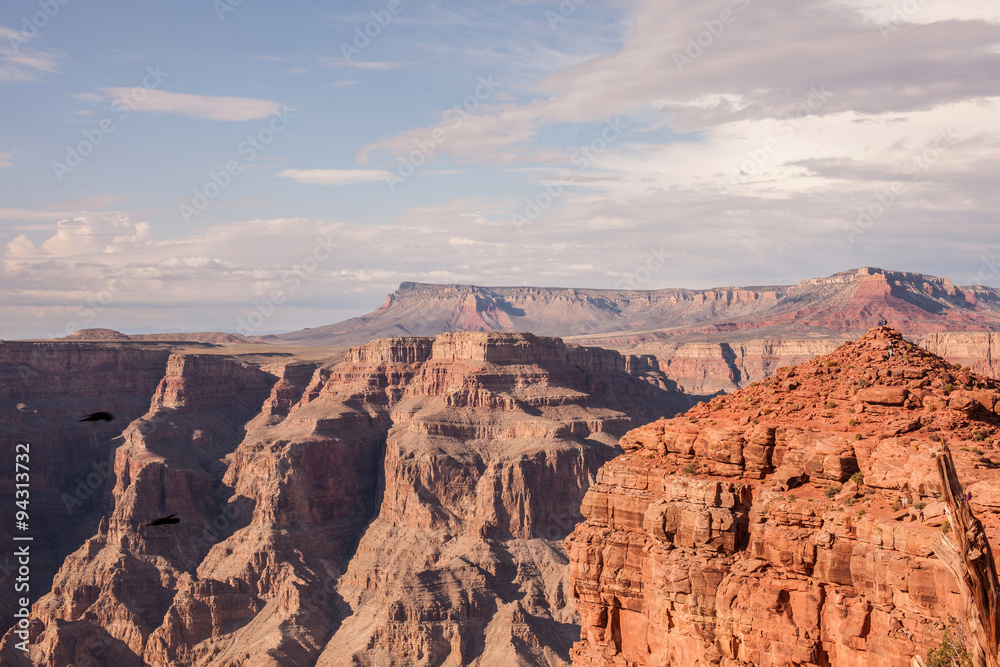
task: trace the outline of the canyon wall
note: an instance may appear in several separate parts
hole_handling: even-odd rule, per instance
[[[571,590],[582,618],[582,636],[571,651],[574,666],[637,667],[659,665],[906,667],[940,643],[949,615],[965,618],[957,581],[934,555],[935,544],[947,537],[948,524],[934,459],[943,439],[949,441],[974,511],[984,520],[990,540],[1000,539],[1000,470],[994,462],[1000,441],[1000,420],[992,410],[1000,382],[965,371],[904,341],[896,332],[883,327],[814,361],[779,370],[770,380],[704,404],[675,419],[661,420],[629,432],[621,441],[627,453],[604,466],[582,503],[585,519],[566,541],[571,563]]]
[[[149,410],[149,398],[165,372],[169,352],[137,348],[111,348],[84,343],[37,343],[0,341],[0,449],[6,463],[0,481],[0,541],[9,546],[16,521],[14,458],[16,443],[30,444],[28,466],[30,534],[33,538],[32,579],[28,597],[34,602],[45,589],[65,557],[95,531],[105,510],[104,499],[113,482],[112,469],[113,454],[125,426]],[[13,594],[17,565],[11,549],[5,548],[0,560],[0,618],[12,619],[15,598]],[[79,421],[94,412],[108,412],[115,417],[112,421]]]
[[[647,358],[628,358],[609,350],[580,348],[526,334],[461,333],[428,338],[382,339],[351,349],[342,363],[327,365],[288,360],[259,368],[222,355],[176,354],[161,360],[160,379],[147,388],[146,411],[131,422],[118,439],[103,518],[64,560],[48,591],[32,608],[30,662],[43,665],[359,665],[560,664],[578,633],[578,620],[566,590],[567,559],[562,541],[582,517],[578,509],[600,466],[618,453],[617,440],[630,427],[690,406]],[[4,664],[28,664],[9,632],[0,648]]]
[[[707,341],[687,342],[652,341],[637,343],[617,342],[584,339],[591,344],[603,345],[626,354],[654,357],[659,368],[668,379],[676,383],[679,390],[692,396],[707,397],[722,391],[732,392],[769,377],[780,367],[798,364],[829,353],[846,342],[846,338],[775,338],[715,342]],[[1000,377],[1000,334],[991,332],[940,332],[910,337],[914,343],[954,363],[970,367],[973,371],[992,377]]]

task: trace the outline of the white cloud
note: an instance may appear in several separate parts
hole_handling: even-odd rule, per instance
[[[66,58],[60,51],[43,49],[32,46],[29,39],[25,38],[20,31],[0,26],[0,83],[15,82],[30,82],[39,80],[41,74],[51,74],[59,72],[61,63]]]
[[[0,152],[0,168],[7,168],[12,167],[13,154],[6,152]]]
[[[102,95],[102,101],[116,102],[138,111],[153,112],[219,121],[248,121],[268,117],[287,107],[276,101],[250,98],[208,96],[177,93],[154,89],[115,87],[98,89]]]
[[[291,179],[301,183],[323,185],[343,185],[383,181],[390,176],[390,172],[383,170],[357,169],[313,169],[309,170],[295,169],[287,169],[276,174],[280,177]]]

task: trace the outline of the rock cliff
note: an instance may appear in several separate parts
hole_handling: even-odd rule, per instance
[[[665,340],[673,342],[774,339],[799,339],[814,336],[838,338],[859,336],[884,317],[900,331],[912,336],[942,331],[1000,331],[1000,290],[981,286],[956,287],[946,278],[866,267],[788,285],[749,287],[723,287],[700,290],[671,288],[654,290],[503,287],[402,283],[380,308],[362,317],[278,336],[283,341],[306,345],[353,345],[384,336],[434,335],[449,331],[525,331],[539,334],[581,338],[573,341],[588,345],[618,346]]]
[[[566,660],[579,623],[565,586],[567,560],[562,541],[581,518],[579,506],[599,467],[619,452],[616,442],[633,425],[690,406],[647,358],[625,357],[611,350],[581,348],[526,334],[461,333],[428,338],[381,339],[353,348],[335,365],[291,361],[260,368],[228,358],[176,353],[163,361],[162,376],[147,402],[148,411],[128,424],[116,449],[105,518],[66,560],[31,613],[31,661],[44,665],[431,665],[556,664]],[[3,664],[25,662],[7,634],[2,649]],[[151,521],[168,515],[179,522],[150,526]]]
[[[996,462],[1000,421],[995,412],[999,384],[908,343],[893,329],[878,328],[818,359],[778,370],[771,379],[701,405],[679,418],[660,420],[629,432],[620,442],[627,453],[606,464],[583,499],[584,520],[567,540],[573,595],[582,618],[582,636],[571,651],[574,666],[736,665],[906,667],[940,642],[949,614],[963,618],[957,583],[934,553],[935,543],[946,538],[949,527],[934,459],[943,440],[953,449],[960,477],[992,541],[1000,537],[1000,469]]]
[[[104,509],[105,492],[111,487],[113,454],[125,426],[149,410],[149,399],[165,372],[169,351],[134,348],[117,348],[85,343],[60,343],[0,342],[0,449],[7,462],[0,477],[0,541],[9,546],[14,525],[15,497],[14,458],[16,443],[29,443],[30,521],[34,550],[29,598],[34,602],[46,588],[65,557],[96,530]],[[0,617],[10,619],[13,615],[15,574],[18,568],[11,549],[5,548],[0,560]],[[115,420],[81,422],[82,417],[97,412],[109,412]]]

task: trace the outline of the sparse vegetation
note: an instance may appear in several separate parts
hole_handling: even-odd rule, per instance
[[[972,438],[974,441],[981,442],[985,441],[987,439],[988,435],[986,431],[981,429],[975,429],[972,434]]]
[[[830,400],[827,400],[824,405],[825,409],[833,409],[837,405],[834,401]]]
[[[864,476],[862,472],[858,471],[853,474],[849,479],[860,487],[864,484]]]
[[[854,504],[857,502],[857,498],[848,498],[843,501],[845,505],[849,506]]]
[[[970,447],[970,451],[975,454],[980,455],[982,454],[982,450],[978,447]]]
[[[824,489],[824,494],[827,498],[831,498],[835,496],[842,488],[842,484],[831,484]]]
[[[858,516],[862,516],[866,514],[866,510],[862,508],[863,509],[859,509],[857,513]]]
[[[861,440],[863,436],[862,435],[861,433],[855,433],[854,435],[854,439],[857,440]]]
[[[695,463],[691,462],[686,465],[682,468],[682,472],[689,475],[693,475],[697,473],[697,468]]]
[[[934,412],[937,410],[937,406],[935,404],[931,404],[927,407],[930,412]]]
[[[838,365],[838,362],[837,362],[833,360],[827,360],[824,364],[828,367],[833,367]]]
[[[949,615],[949,625],[945,626],[941,641],[936,649],[930,649],[927,654],[926,663],[927,667],[973,667],[972,658],[966,646],[966,640],[963,628],[958,625],[954,616]],[[951,635],[954,628],[954,636]]]
[[[943,442],[943,439],[941,435],[937,433],[931,433],[929,436],[930,440],[936,442]]]
[[[951,525],[949,520],[945,519],[943,523],[942,523],[940,527],[941,531],[945,533],[949,533],[951,529]]]
[[[919,501],[915,503],[914,503],[913,507],[918,510],[922,510],[926,507],[926,503],[922,502],[923,501]]]
[[[853,427],[858,424],[858,420],[857,419],[852,417],[848,422],[849,427]]]
[[[766,407],[762,409],[762,413],[763,415],[767,415],[771,413],[772,411],[772,409],[768,407]]]
[[[950,393],[955,390],[954,389],[954,385],[950,382],[943,385],[942,389],[946,394]]]

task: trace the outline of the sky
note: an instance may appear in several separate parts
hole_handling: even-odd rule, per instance
[[[0,339],[59,337],[85,327],[107,327],[130,333],[181,331],[279,332],[332,323],[376,309],[401,282],[651,289],[786,284],[866,265],[950,277],[956,284],[1000,286],[998,219],[1000,208],[1000,4],[992,0],[633,0],[349,1],[137,0],[8,0],[0,5],[0,332]]]

